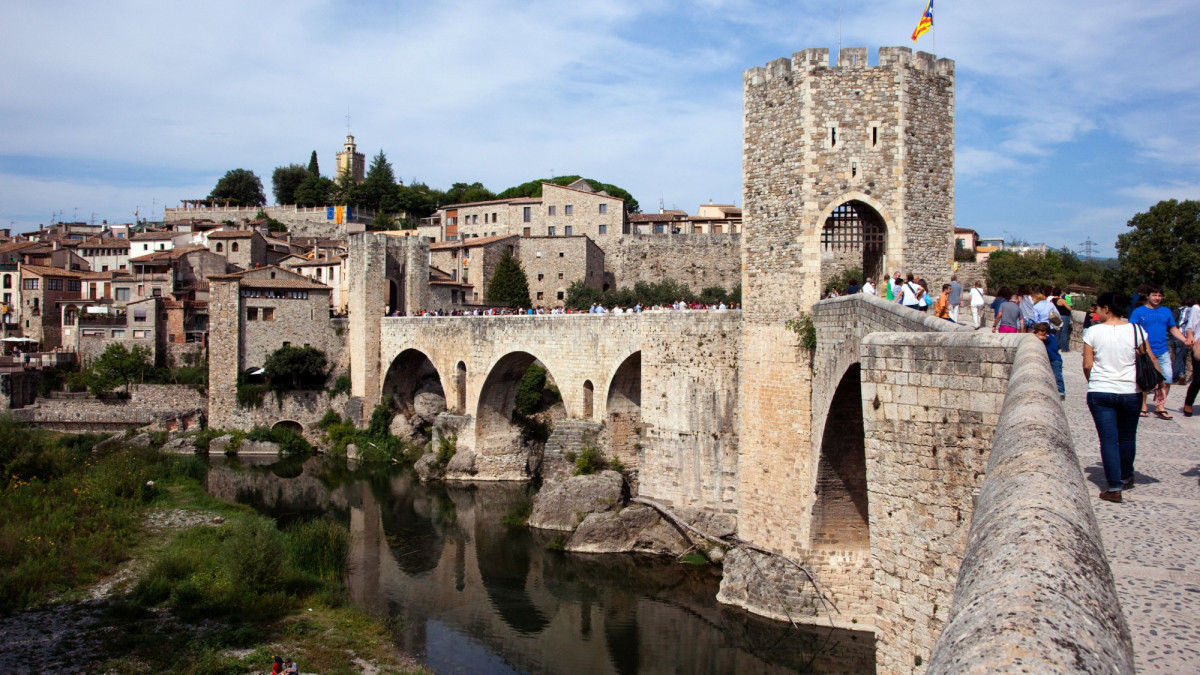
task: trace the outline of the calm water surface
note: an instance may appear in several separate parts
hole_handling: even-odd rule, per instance
[[[426,661],[436,673],[851,673],[874,672],[874,644],[870,634],[806,627],[800,630],[715,603],[719,577],[717,571],[678,564],[668,558],[628,555],[579,555],[546,550],[552,534],[501,525],[502,516],[533,495],[533,488],[512,484],[421,485],[410,472],[378,469],[351,469],[336,460],[260,462],[214,458],[207,485],[214,496],[246,503],[283,521],[325,516],[348,524],[353,534],[349,587],[356,602],[371,612],[398,618],[395,639],[401,647]]]

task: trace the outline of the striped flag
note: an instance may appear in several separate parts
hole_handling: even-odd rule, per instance
[[[932,0],[928,0],[926,8],[919,21],[919,22],[912,35],[912,41],[917,42],[918,38],[930,29],[933,25],[933,11]]]

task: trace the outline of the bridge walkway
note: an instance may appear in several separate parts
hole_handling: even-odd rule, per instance
[[[1185,418],[1181,412],[1186,387],[1172,386],[1166,406],[1175,419],[1167,422],[1152,416],[1139,420],[1135,489],[1126,492],[1123,504],[1113,504],[1097,499],[1103,478],[1097,434],[1086,404],[1086,381],[1082,374],[1082,354],[1077,351],[1064,354],[1064,377],[1067,390],[1066,411],[1082,470],[1091,490],[1092,501],[1125,616],[1131,630],[1138,673],[1173,673],[1200,672],[1200,472],[1200,416]]]

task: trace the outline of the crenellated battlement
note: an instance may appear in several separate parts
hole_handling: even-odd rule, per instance
[[[830,48],[808,48],[795,52],[790,59],[782,58],[771,61],[765,66],[751,68],[744,72],[744,83],[750,86],[758,86],[778,79],[791,77],[793,72],[804,73],[830,69],[864,69],[873,68],[913,70],[953,79],[955,74],[954,60],[948,59],[938,59],[935,55],[925,52],[914,52],[909,47],[879,47],[876,66],[869,63],[869,49],[865,47],[844,47],[836,53],[836,59],[831,60]]]

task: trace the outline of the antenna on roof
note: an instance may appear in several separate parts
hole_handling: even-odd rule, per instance
[[[351,106],[347,105],[347,113],[346,117],[347,125],[347,135],[350,135],[351,131],[351,122],[350,107]]]
[[[661,196],[659,201],[660,207],[660,213],[661,213],[665,212],[665,202],[664,200]]]

